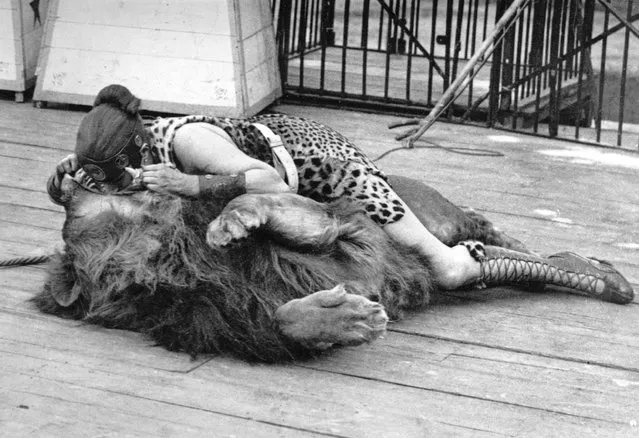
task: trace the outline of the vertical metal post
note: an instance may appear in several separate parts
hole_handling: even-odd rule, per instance
[[[450,54],[452,35],[452,29],[453,9],[454,5],[453,0],[448,0],[447,5],[446,19],[445,44],[445,75],[443,85],[443,92],[448,88],[450,84],[451,60],[451,52]]]
[[[433,57],[435,56],[436,28],[436,22],[438,6],[438,0],[432,0],[431,31],[430,48],[430,52]],[[433,60],[429,61],[428,89],[427,99],[428,105],[432,105],[433,78],[434,72]]]
[[[308,19],[307,0],[301,0],[300,17],[300,24],[298,40],[298,46],[300,53],[299,61],[300,65],[299,84],[300,88],[304,88],[304,79],[305,75],[304,66],[306,46],[307,25]]]
[[[344,4],[343,27],[342,52],[341,69],[341,91],[343,95],[346,90],[347,61],[348,44],[349,28],[350,6],[350,0],[345,0]]]
[[[546,15],[548,5],[546,0],[538,0],[534,5],[534,10],[532,40],[530,55],[530,63],[532,67],[533,79],[536,74],[536,83],[533,83],[533,92],[535,92],[534,132],[538,133],[539,123],[540,95],[541,95],[543,72],[541,69],[544,55],[544,42]]]
[[[599,78],[599,82],[596,117],[596,141],[601,142],[601,126],[603,109],[603,97],[605,82],[607,50],[607,35],[609,24],[610,11],[606,8],[604,18],[602,48]]]
[[[515,44],[515,28],[511,27],[507,32],[503,40],[503,44],[501,74],[501,89],[505,89],[511,86],[513,81],[513,76]],[[509,110],[511,105],[511,93],[501,93],[499,101],[499,110]],[[506,0],[506,1],[503,7],[505,8],[511,4],[513,0]]]
[[[560,91],[558,88],[558,70],[559,49],[560,35],[561,13],[561,0],[554,0],[553,5],[551,31],[549,82],[549,135],[554,138],[558,133],[560,103]]]
[[[626,27],[625,31],[624,50],[622,65],[622,69],[620,85],[620,91],[619,110],[618,114],[619,120],[617,138],[617,146],[621,146],[622,142],[624,117],[625,99],[625,93],[627,74],[628,63],[629,45],[630,30]],[[626,21],[631,22],[632,18],[633,0],[628,0]]]
[[[489,95],[489,109],[488,126],[492,127],[496,122],[499,110],[499,98],[501,86],[500,82],[501,78],[502,56],[503,45],[501,42],[496,45],[492,53],[492,62],[490,78]],[[506,8],[505,5],[506,0],[497,0],[495,22],[497,22],[504,12]]]
[[[407,51],[407,64],[406,87],[406,100],[410,102],[411,96],[412,65],[413,57],[413,40],[409,38],[409,41]],[[416,0],[411,0],[409,28],[410,32],[414,34],[415,24],[419,19],[419,12],[416,8]]]
[[[290,35],[291,13],[291,0],[281,0],[279,7],[279,17],[277,23],[277,32],[276,30],[278,49],[278,56],[280,75],[282,90],[284,90],[288,82],[288,55],[290,52]]]
[[[594,90],[591,81],[593,73],[590,54],[591,50],[588,45],[592,37],[592,32],[594,17],[594,4],[595,0],[585,0],[583,15],[580,32],[580,60],[578,78],[578,83],[575,124],[575,139],[579,139],[580,129],[580,125],[588,126],[590,122],[590,107],[586,108],[582,102],[583,88],[583,76],[586,75],[589,95],[587,104],[591,106],[590,96]],[[582,121],[582,115],[585,120]]]
[[[367,74],[368,52],[368,38],[369,24],[370,4],[370,0],[364,0],[363,6],[362,17],[362,29],[361,46],[363,50],[362,57],[362,95],[366,96],[367,82]]]
[[[391,36],[393,31],[392,24],[393,26],[393,21],[390,15],[393,11],[394,1],[390,0],[389,5],[389,13],[387,29],[387,41],[385,65],[384,97],[389,98],[389,94],[390,60],[391,62],[390,53]]]

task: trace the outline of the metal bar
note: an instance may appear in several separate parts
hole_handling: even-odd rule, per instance
[[[300,51],[300,55],[299,59],[300,65],[300,70],[299,83],[300,87],[304,87],[304,65],[306,46],[306,35],[308,14],[307,7],[307,0],[301,0],[300,17],[300,28],[298,36],[298,47]]]
[[[601,127],[603,108],[603,97],[605,82],[606,67],[607,47],[607,37],[602,40],[602,47],[599,77],[598,104],[596,115],[596,141],[600,143],[601,137]],[[608,30],[610,12],[605,9],[603,33],[605,35]]]
[[[431,28],[431,42],[430,46],[431,54],[435,54],[436,30],[436,21],[438,6],[438,0],[433,0],[432,3]],[[433,72],[434,66],[432,60],[429,64],[428,89],[427,101],[430,106],[432,103],[433,78],[434,74]]]
[[[331,10],[333,0],[323,0],[322,17],[322,30],[321,37],[322,41],[321,45],[320,68],[320,93],[324,91],[326,75],[326,54],[327,46],[333,41],[329,41],[332,37],[332,31]]]
[[[419,26],[420,22],[421,0],[417,0],[416,3],[416,8],[415,13],[416,19],[415,21],[413,33],[415,37],[415,39],[419,40]],[[415,50],[415,46],[413,43],[413,51],[416,52]],[[433,51],[431,49],[431,53],[434,55]]]
[[[549,69],[549,86],[550,90],[549,95],[549,135],[554,138],[558,133],[559,118],[560,98],[560,90],[558,87],[558,78],[560,81],[560,68]],[[559,57],[560,27],[561,21],[561,0],[554,0],[553,4],[551,32],[550,62],[557,67],[557,61]]]
[[[576,126],[575,131],[575,138],[579,139],[583,105],[582,101],[583,81],[583,75],[586,74],[588,82],[588,87],[592,89],[590,81],[593,75],[590,54],[590,49],[586,48],[581,52],[579,69],[577,99],[577,116],[575,122]],[[583,15],[580,28],[580,45],[585,46],[587,41],[592,37],[592,30],[594,18],[594,0],[585,0]],[[590,109],[584,110],[584,116],[589,119]],[[582,16],[579,13],[578,18]]]
[[[629,47],[629,41],[632,25],[626,25],[626,29],[624,43],[624,50],[622,66],[622,71],[620,83],[619,119],[617,139],[617,146],[621,146],[623,133],[625,98],[625,93],[627,74]],[[633,0],[628,0],[627,11],[627,16],[628,20],[631,18],[633,6]]]
[[[473,0],[472,0],[467,3],[469,4],[466,21],[465,43],[464,44],[464,59],[468,59],[468,54],[470,38],[471,30],[471,18],[473,14]]]
[[[389,14],[387,28],[387,44],[385,66],[385,70],[384,93],[384,97],[388,98],[389,87],[390,65],[390,50],[388,46],[391,44],[392,22],[391,16],[393,8],[394,2],[393,0],[390,0],[390,6],[387,12]],[[382,6],[386,6],[382,0],[379,1],[384,5]]]
[[[411,96],[412,65],[413,53],[413,43],[409,39],[409,44],[407,50],[407,64],[406,87],[406,100],[409,101]],[[419,17],[415,18],[419,11],[416,11],[416,0],[411,0],[410,17],[409,25],[411,31],[414,31],[415,22],[417,21]]]
[[[517,24],[517,44],[515,44],[516,50],[515,59],[513,63],[514,65],[515,79],[515,83],[519,82],[521,71],[521,63],[522,53],[524,52],[525,48],[522,43],[523,41],[523,35],[524,25],[523,20],[519,20]],[[515,89],[513,94],[514,96],[513,109],[515,114],[518,108],[519,98],[519,90]],[[517,125],[517,119],[516,115],[512,116],[512,129],[516,129]]]
[[[490,0],[486,0],[485,3],[484,11],[483,30],[483,34],[482,41],[487,39],[488,34],[487,28],[488,24],[488,14],[489,10]]]
[[[503,42],[501,73],[501,85],[500,90],[501,90],[511,87],[513,82],[514,55],[515,47],[515,30],[512,26],[506,33]],[[501,94],[499,101],[499,110],[509,110],[511,103],[511,93],[506,94]],[[507,0],[505,5],[509,6],[512,4],[512,0]]]
[[[292,40],[292,50],[295,54],[298,50],[298,47],[294,44],[297,40],[298,36],[297,35],[298,24],[297,24],[299,0],[295,0],[294,2],[293,11],[293,23],[291,36]]]
[[[400,4],[401,0],[396,0],[394,13],[389,17],[393,24],[393,35],[389,42],[387,46],[387,50],[392,54],[398,53],[398,36],[399,24],[398,26],[399,18],[399,12]]]
[[[456,28],[455,43],[453,57],[453,63],[452,68],[451,79],[454,80],[457,75],[457,71],[461,48],[461,35],[463,24],[464,2],[467,0],[458,0],[458,11],[456,21]],[[449,107],[448,115],[449,119],[452,118],[452,107]]]
[[[278,57],[282,90],[284,90],[288,81],[288,55],[290,52],[290,38],[291,4],[291,0],[281,0],[279,7],[279,16],[277,24],[277,43],[279,48]]]
[[[450,83],[451,63],[451,56],[450,49],[451,49],[453,8],[454,4],[453,5],[454,0],[447,0],[446,23],[446,28],[445,33],[446,37],[445,50],[445,71],[443,85],[443,90],[448,89]]]
[[[380,10],[379,28],[378,39],[378,50],[382,50],[383,29],[384,29],[384,12],[383,6]]]
[[[348,32],[349,28],[350,8],[350,0],[345,0],[344,5],[343,32],[342,44],[341,77],[341,91],[343,94],[346,90],[347,57],[348,45]]]
[[[363,47],[362,62],[362,95],[366,96],[367,78],[368,47],[368,39],[370,4],[370,0],[364,0],[362,15],[362,37],[361,46]]]
[[[548,5],[546,0],[538,0],[534,5],[533,32],[533,36],[532,40],[533,44],[530,54],[530,64],[533,66],[530,75],[533,79],[536,75],[536,83],[534,88],[535,96],[535,106],[533,130],[536,134],[539,128],[539,116],[540,100],[543,77],[543,73],[542,66],[544,54],[543,55],[544,45],[538,43],[544,40],[545,27],[544,24],[546,20]]]
[[[610,0],[599,0],[600,5],[601,4],[617,18],[629,32],[632,32],[635,37],[639,38],[639,29],[635,28],[632,24],[633,21],[631,17],[632,15],[632,8],[628,9],[629,12],[625,18],[622,13],[618,11],[610,4]],[[632,0],[629,0],[629,5],[632,5]]]
[[[530,47],[529,42],[530,44],[529,37],[530,39],[531,29],[530,25],[532,13],[532,6],[527,7],[526,29],[525,33],[524,52],[523,73],[524,78],[527,75],[529,66],[526,58],[528,49]],[[531,82],[533,81],[528,81],[522,88],[521,98],[529,96],[531,91]]]
[[[492,63],[490,76],[489,95],[489,103],[488,126],[490,127],[495,124],[499,107],[499,97],[501,88],[500,83],[501,79],[501,75],[503,44],[499,42],[496,46],[493,52],[492,59]],[[506,0],[497,0],[495,19],[498,20],[504,13]]]
[[[568,43],[571,48],[575,46],[577,42],[577,35],[575,31],[577,19],[578,10],[577,9],[579,5],[577,4],[582,0],[570,0],[570,19],[568,25]],[[569,68],[566,68],[565,72],[566,78],[571,77],[573,72],[576,68],[578,62],[577,58],[572,56],[567,58],[566,63]]]
[[[569,57],[573,56],[580,51],[591,47],[624,27],[622,23],[611,28],[606,32],[598,35],[597,37],[593,38],[583,46],[579,45],[566,53],[562,56],[558,57],[557,64],[566,61]],[[556,68],[554,64],[548,63],[544,65],[540,65],[539,70],[542,74],[552,68]],[[529,74],[521,79],[521,82],[531,79],[534,74]],[[633,20],[639,19],[639,14],[637,14],[632,17]],[[543,38],[543,26],[539,28],[542,30],[540,38]],[[535,0],[541,3],[543,0]],[[519,83],[514,85],[520,85]]]
[[[554,5],[554,2],[559,0],[550,0],[551,4],[548,5],[546,12],[546,23],[544,29],[551,29],[551,19],[552,15],[551,11]],[[545,41],[544,64],[549,64],[550,60],[550,44],[551,38],[546,37],[542,40]],[[549,71],[545,69],[544,74],[544,79],[543,86],[545,89],[548,85],[548,77]]]
[[[417,48],[422,52],[424,56],[430,60],[434,67],[437,72],[443,77],[445,76],[444,72],[440,68],[432,54],[427,51],[421,43],[417,40],[415,36],[409,33],[405,25],[395,23],[398,25],[406,32],[408,37],[412,40]],[[393,18],[393,14],[392,7],[389,7],[384,0],[377,0],[382,7],[389,15],[389,20]],[[391,5],[394,2],[390,1]]]
[[[419,123],[420,127],[413,133],[409,134],[408,144],[411,145],[432,125],[442,111],[444,111],[459,90],[463,90],[464,86],[468,84],[468,75],[478,63],[485,62],[483,57],[494,44],[497,44],[505,29],[511,24],[511,20],[515,20],[520,14],[522,10],[530,0],[514,0],[513,3],[501,16],[490,36],[483,42],[481,46],[466,65],[460,74],[446,91],[435,107],[429,112],[428,116]],[[497,51],[493,49],[493,58]],[[401,139],[407,136],[395,137]]]
[[[475,52],[477,32],[478,5],[478,0],[474,0],[474,4],[473,17],[472,21],[473,23],[472,32],[471,49],[471,53]],[[469,88],[468,105],[469,109],[472,106],[474,81],[472,79],[469,84]],[[471,70],[470,75],[474,78],[474,71]]]

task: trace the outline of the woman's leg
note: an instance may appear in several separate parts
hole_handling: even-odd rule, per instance
[[[478,280],[480,276],[480,263],[473,258],[465,247],[461,246],[448,247],[440,241],[426,229],[411,210],[406,206],[406,212],[400,220],[383,226],[384,231],[394,240],[400,243],[414,248],[430,260],[436,276],[435,280],[440,288],[451,290]]]

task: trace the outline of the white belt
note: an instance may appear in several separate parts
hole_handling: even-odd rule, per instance
[[[297,169],[291,156],[284,146],[280,136],[275,134],[271,129],[264,125],[259,123],[252,123],[262,134],[268,141],[272,152],[274,165],[277,171],[284,176],[287,183],[292,192],[297,193],[299,183]]]

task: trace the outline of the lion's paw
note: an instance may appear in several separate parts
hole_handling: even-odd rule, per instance
[[[219,216],[209,224],[207,231],[206,239],[208,244],[213,247],[218,247],[225,246],[235,241],[248,237],[251,230],[258,228],[266,223],[267,219],[267,215],[259,205],[249,201],[253,200],[249,198],[245,202],[229,204]]]
[[[275,316],[281,332],[289,338],[309,348],[318,349],[325,349],[335,345],[357,345],[375,340],[385,332],[388,318],[381,304],[373,302],[363,296],[346,293],[343,285],[339,285],[333,289],[320,291],[301,299],[292,300],[277,309]]]

